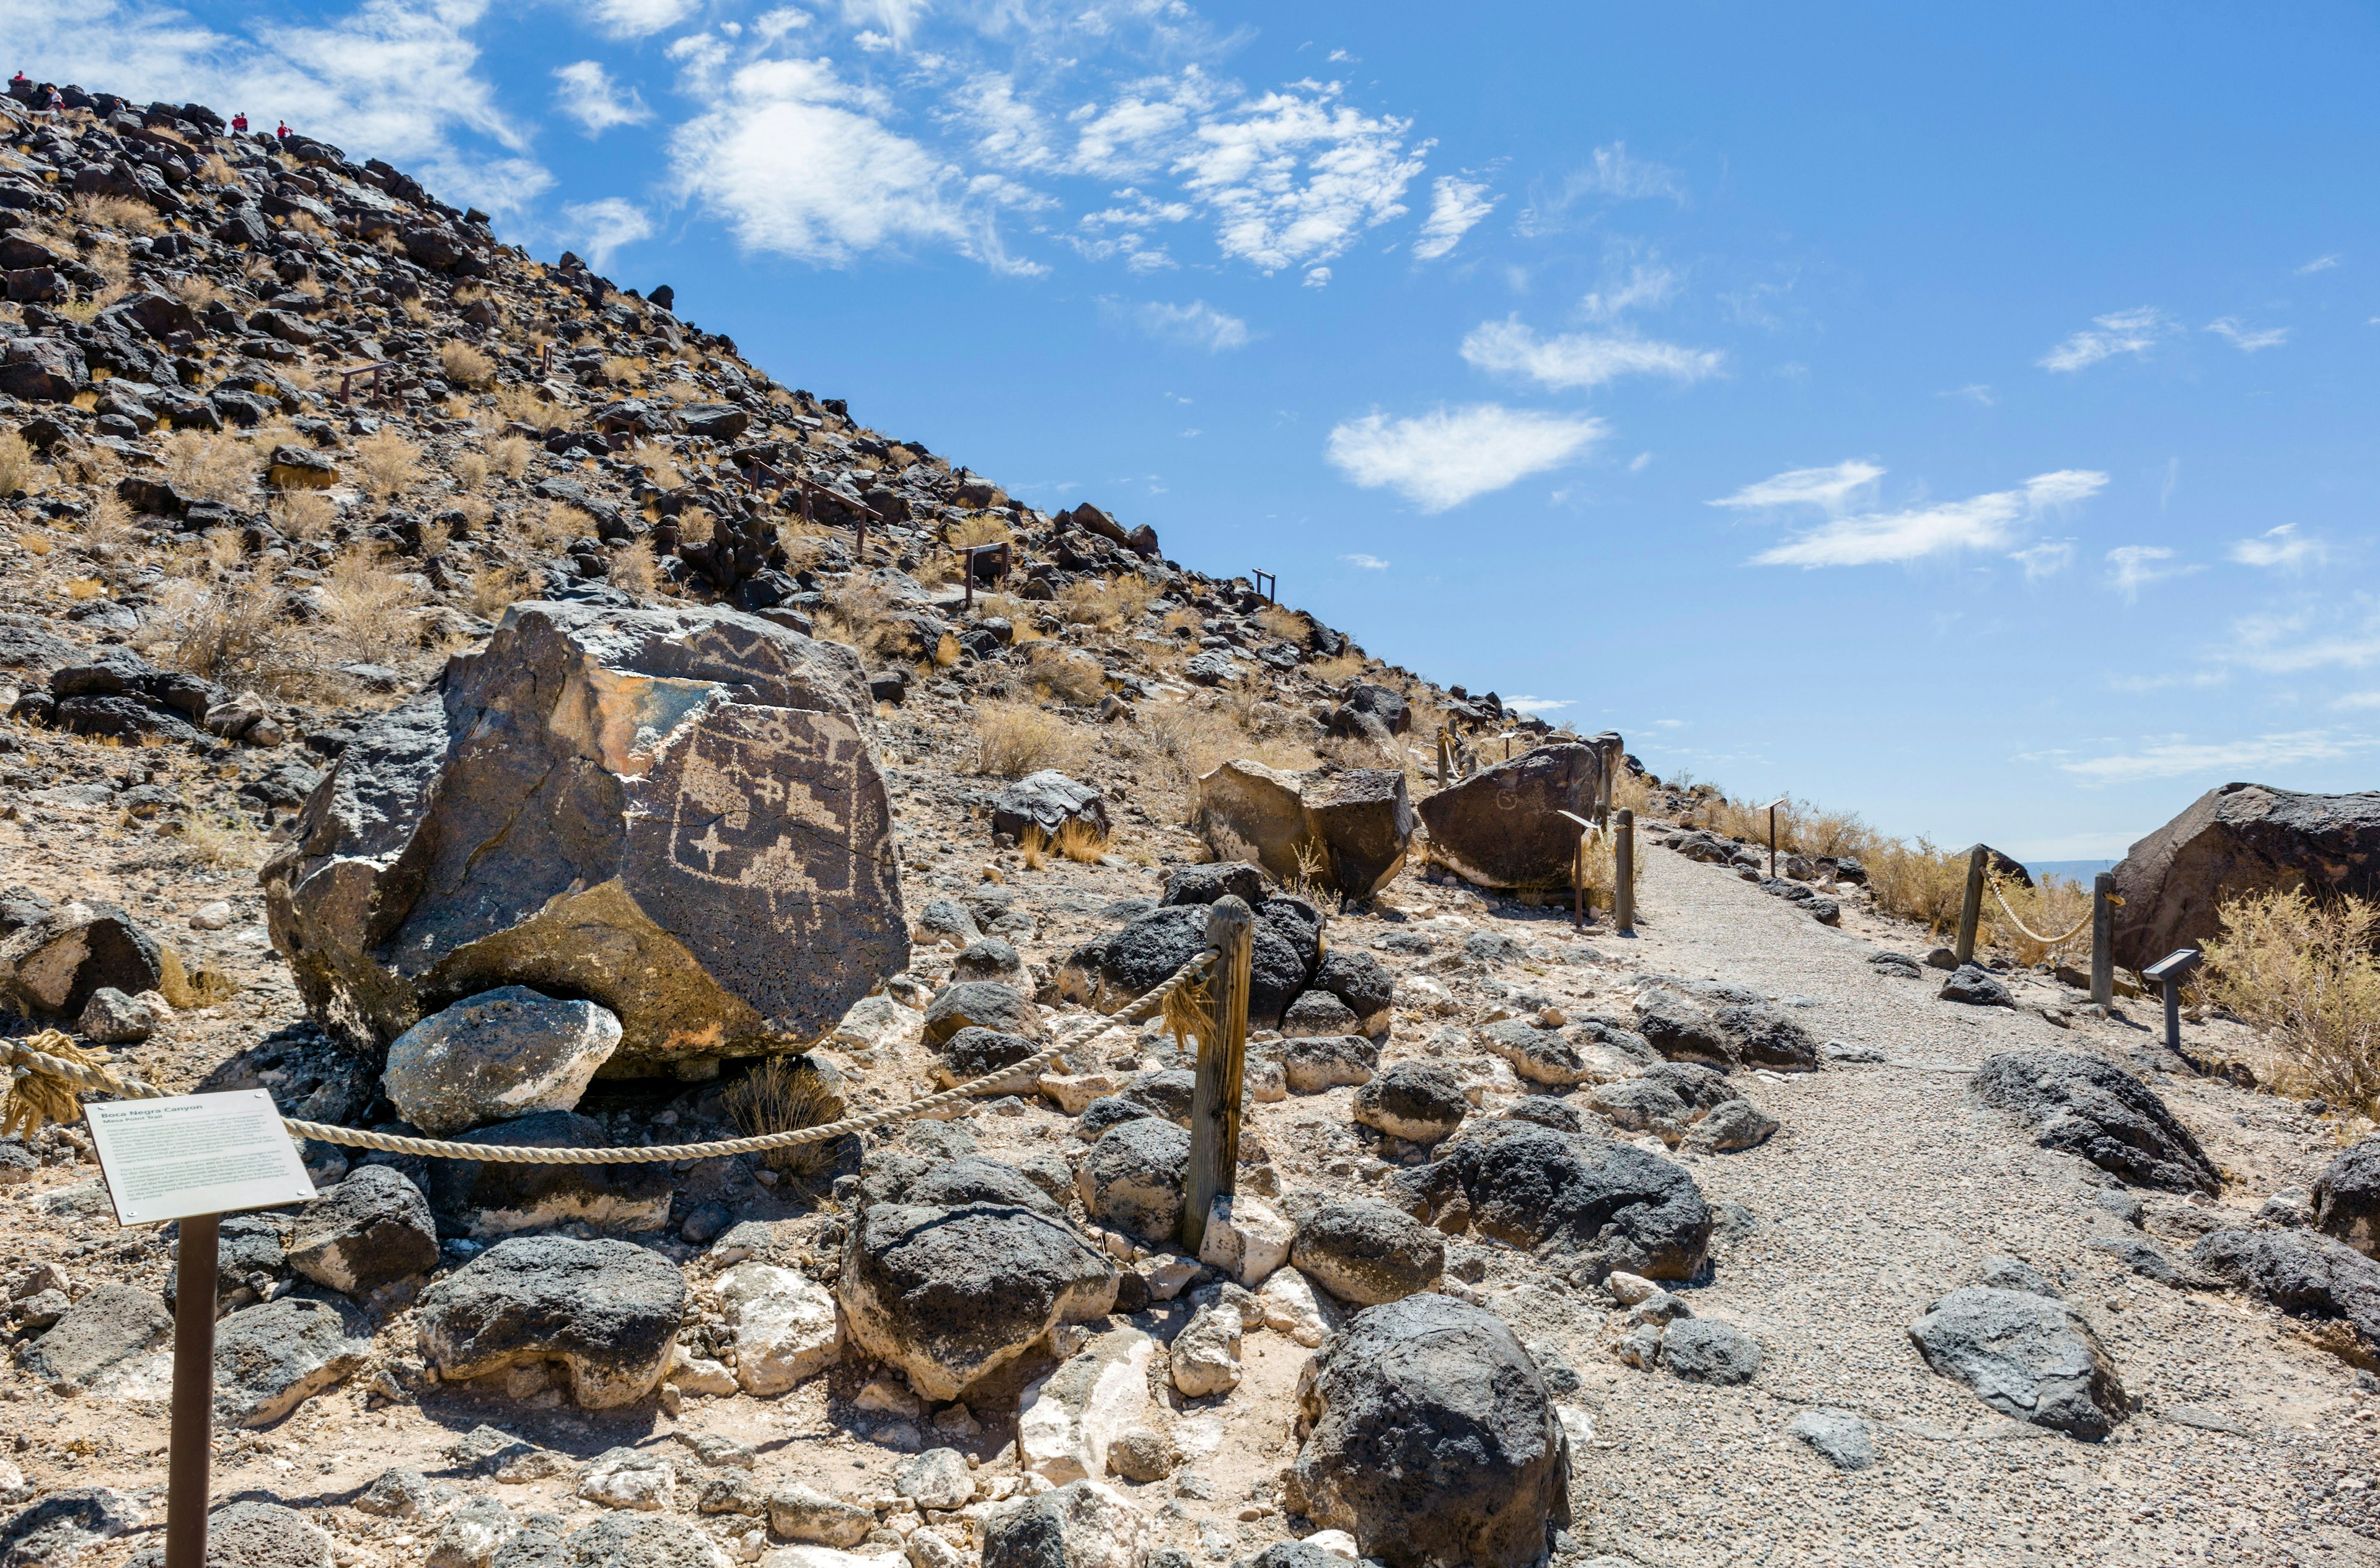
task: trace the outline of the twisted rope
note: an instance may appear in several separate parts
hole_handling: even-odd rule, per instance
[[[291,1136],[391,1153],[506,1163],[582,1165],[672,1162],[770,1150],[830,1140],[948,1107],[1040,1070],[1111,1028],[1157,1016],[1182,988],[1203,976],[1219,955],[1210,948],[1196,954],[1163,982],[1116,1014],[1088,1020],[1087,1026],[1022,1061],[934,1095],[810,1127],[706,1143],[630,1148],[587,1149],[496,1146],[383,1134],[289,1118],[282,1119]],[[72,1085],[72,1092],[101,1092],[126,1099],[165,1098],[165,1092],[105,1066],[86,1064],[36,1046],[62,1044],[79,1055],[89,1055],[52,1031],[28,1041],[0,1039],[0,1064],[14,1075],[10,1105],[41,1103],[26,1092],[28,1083],[43,1083],[37,1095],[56,1085]]]
[[[1995,876],[1990,882],[1994,897],[2011,923],[2028,938],[2045,946],[2055,947],[2074,937],[2092,923],[2094,916],[2087,912],[2080,921],[2067,932],[2058,937],[2046,937],[2032,930],[2010,906],[2002,893],[2000,880]]]

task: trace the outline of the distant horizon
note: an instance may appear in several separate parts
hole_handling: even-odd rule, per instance
[[[1360,12],[1229,3],[935,10],[903,0],[565,0],[534,8],[393,1],[0,0],[18,69],[136,99],[198,100],[395,163],[544,260],[569,247],[625,286],[674,286],[677,310],[761,365],[1052,510],[1087,498],[1204,571],[1277,571],[1281,593],[1390,662],[1590,731],[1617,728],[1652,768],[1856,812],[1881,832],[2057,861],[2110,857],[2228,780],[2333,794],[2370,786],[2380,760],[2380,594],[2372,588],[2380,482],[2380,190],[2337,172],[2379,164],[2380,13],[2330,3],[2251,18],[2020,5],[1976,15],[1521,6],[1463,16],[1395,3]]]

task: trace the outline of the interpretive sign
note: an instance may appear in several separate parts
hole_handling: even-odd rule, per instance
[[[251,1090],[84,1104],[84,1110],[103,1176],[120,1223],[130,1225],[303,1202],[314,1197],[314,1188],[268,1091]]]

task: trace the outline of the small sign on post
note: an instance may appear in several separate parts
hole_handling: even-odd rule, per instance
[[[99,1163],[120,1224],[178,1221],[165,1568],[203,1568],[206,1551],[219,1226],[222,1213],[310,1200],[315,1188],[268,1092],[257,1090],[88,1103],[83,1107]]]
[[[2203,952],[2194,948],[2183,948],[2175,952],[2142,971],[2143,978],[2160,986],[2165,1014],[2167,1048],[2177,1054],[2182,1054],[2180,1034],[2180,996],[2182,983],[2203,962]]]
[[[1585,922],[1585,849],[1588,837],[1595,830],[1594,821],[1567,811],[1558,811],[1560,815],[1578,825],[1581,831],[1573,851],[1572,868],[1574,905],[1574,930],[1583,930]]]

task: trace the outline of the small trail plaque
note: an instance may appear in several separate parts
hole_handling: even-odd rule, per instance
[[[314,1186],[267,1090],[250,1090],[84,1104],[86,1119],[120,1224],[140,1224],[303,1202],[314,1197]]]

